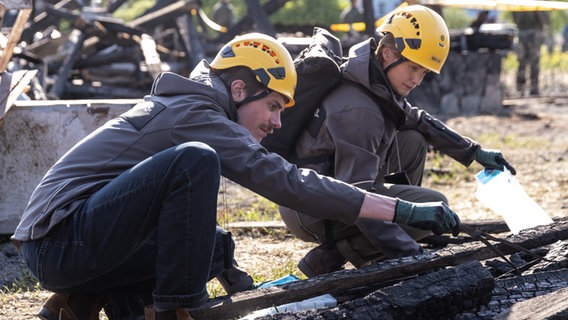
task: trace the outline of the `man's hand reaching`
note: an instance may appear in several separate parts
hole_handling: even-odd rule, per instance
[[[517,173],[513,166],[510,165],[499,150],[489,150],[480,148],[475,152],[474,159],[487,169],[492,169],[503,170],[503,167],[505,167],[514,175]]]
[[[393,222],[427,230],[431,230],[434,234],[439,235],[451,232],[453,236],[457,236],[460,231],[460,221],[458,216],[443,202],[414,203],[398,199],[395,210],[395,215]]]

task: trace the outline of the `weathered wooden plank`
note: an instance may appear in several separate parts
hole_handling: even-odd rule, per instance
[[[4,72],[13,54],[13,51],[17,44],[20,39],[22,33],[24,29],[25,24],[29,17],[31,13],[31,7],[29,8],[24,8],[19,10],[16,20],[14,24],[11,29],[7,42],[4,48],[1,48],[3,53],[0,57],[0,75]]]

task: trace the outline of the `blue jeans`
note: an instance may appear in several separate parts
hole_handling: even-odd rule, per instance
[[[190,307],[198,305],[209,299],[205,283],[223,271],[223,244],[220,240],[223,229],[216,227],[216,212],[220,173],[219,159],[215,151],[203,143],[189,142],[166,150],[148,158],[120,175],[82,202],[72,215],[57,226],[44,238],[22,243],[22,254],[32,272],[46,289],[56,292],[78,293],[92,292],[106,296],[110,303],[123,304],[134,314],[142,313],[144,305],[153,303],[156,308]],[[138,301],[124,301],[138,295]]]

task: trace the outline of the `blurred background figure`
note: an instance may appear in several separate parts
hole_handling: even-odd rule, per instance
[[[213,7],[213,20],[220,25],[226,27],[230,27],[233,23],[233,13],[234,7],[230,0],[219,0]]]
[[[351,24],[357,22],[362,22],[364,21],[364,17],[359,5],[359,0],[351,0],[351,4],[342,11],[340,15],[340,21],[343,23],[347,23]]]
[[[518,42],[516,48],[516,52],[519,64],[516,77],[516,84],[518,92],[524,96],[527,85],[527,72],[528,70],[530,82],[528,86],[531,96],[539,95],[539,84],[540,56],[541,48],[545,41],[545,36],[546,29],[550,24],[550,19],[547,12],[539,11],[524,11],[522,12],[512,12],[513,19],[517,26],[519,31],[518,36]]]
[[[568,22],[564,27],[562,33],[562,52],[567,52],[568,50]]]
[[[482,24],[487,23],[488,23],[489,11],[486,10],[480,11],[474,21],[473,20],[469,26],[473,31],[474,32],[478,32]]]

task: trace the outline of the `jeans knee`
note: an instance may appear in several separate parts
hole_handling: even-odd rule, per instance
[[[215,150],[208,145],[204,143],[200,142],[187,142],[177,146],[175,149],[183,163],[189,163],[195,161],[201,163],[202,166],[215,170],[220,173],[220,160]]]

